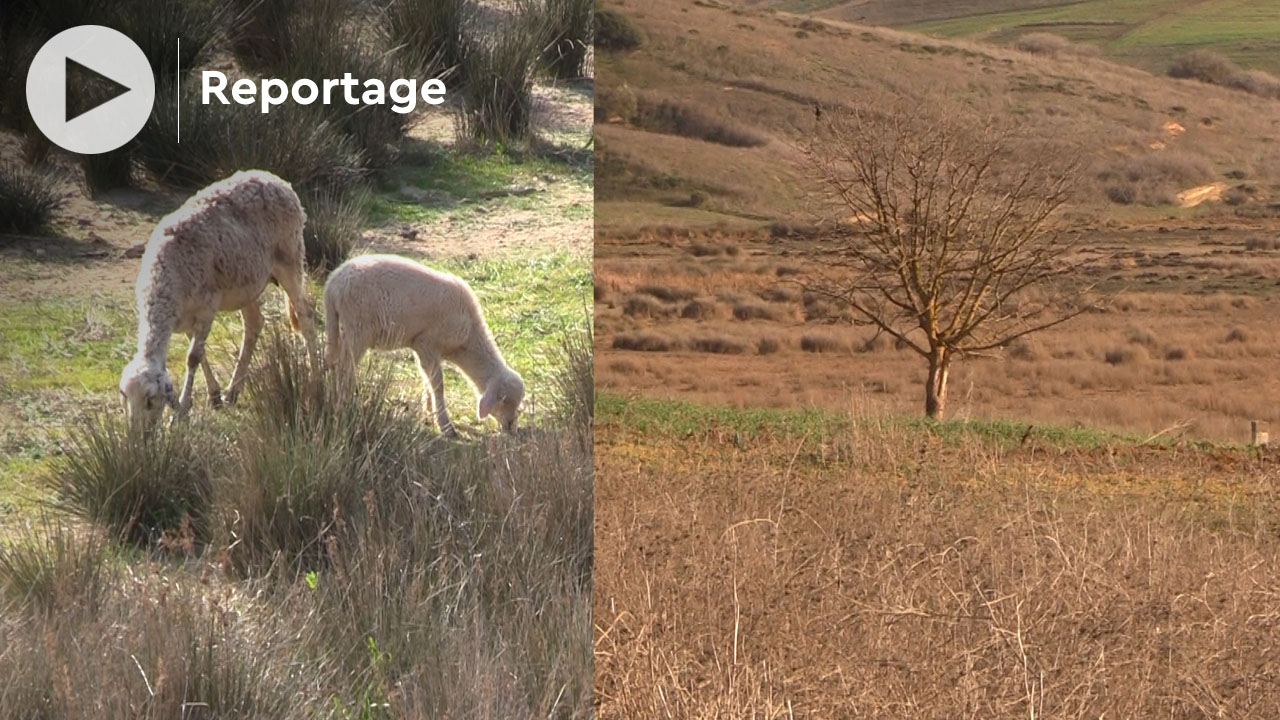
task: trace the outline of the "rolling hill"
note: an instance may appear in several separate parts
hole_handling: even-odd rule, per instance
[[[1196,48],[1217,49],[1244,66],[1280,72],[1280,4],[1242,0],[1202,0],[1194,3],[1181,0],[907,0],[856,0],[845,2],[826,0],[788,0],[769,4],[780,11],[813,13],[823,18],[889,26],[940,36],[977,38],[1003,43],[1028,31],[1048,31],[1100,47],[1108,56],[1156,71],[1163,71],[1174,57]]]
[[[1045,56],[972,40],[943,38],[708,1],[689,4],[660,0],[647,4],[619,3],[612,6],[643,33],[645,39],[636,50],[602,52],[598,58],[597,133],[597,227],[605,231],[646,226],[747,226],[806,216],[800,151],[815,127],[815,106],[836,112],[874,94],[928,98],[941,95],[989,113],[1010,118],[1031,134],[1058,137],[1076,146],[1089,162],[1088,186],[1076,208],[1080,220],[1175,221],[1213,216],[1264,220],[1276,212],[1271,198],[1280,195],[1280,122],[1275,101],[1191,80],[1177,80],[1068,49]],[[1178,193],[1221,182],[1217,191],[1238,189],[1233,206],[1208,203],[1189,209],[1179,207]],[[1117,179],[1153,188],[1135,202],[1108,187]],[[822,10],[823,15],[853,14],[848,6]],[[1070,9],[1052,6],[1035,12],[1066,13]],[[1094,2],[1069,6],[1077,13]],[[870,13],[876,2],[857,6]]]

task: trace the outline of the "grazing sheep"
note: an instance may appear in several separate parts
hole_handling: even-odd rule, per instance
[[[124,406],[132,421],[148,426],[159,419],[167,403],[180,418],[191,408],[195,368],[202,366],[211,402],[215,407],[224,400],[205,354],[206,340],[217,311],[241,311],[245,333],[225,400],[233,403],[245,379],[248,363],[264,324],[259,297],[269,281],[277,283],[286,293],[291,326],[304,332],[310,347],[314,347],[314,308],[305,293],[303,229],[306,215],[290,184],[265,171],[241,171],[200,191],[159,223],[147,243],[136,284],[138,323],[137,353],[124,370],[119,386]],[[165,362],[172,334],[185,332],[191,340],[182,395],[175,397]]]
[[[472,384],[478,396],[478,418],[493,415],[505,431],[514,433],[519,406],[525,393],[522,378],[505,363],[484,320],[479,302],[465,281],[453,275],[428,268],[409,259],[387,255],[370,255],[350,259],[331,273],[323,293],[326,313],[326,365],[349,379],[367,348],[386,350],[411,347],[417,354],[429,404],[442,433],[456,435],[446,409],[441,361],[447,361],[459,367]]]

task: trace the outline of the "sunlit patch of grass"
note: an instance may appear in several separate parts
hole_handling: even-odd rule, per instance
[[[568,182],[589,190],[593,181],[590,167],[564,164],[540,155],[517,155],[501,152],[480,154],[452,152],[429,153],[421,163],[404,165],[389,171],[382,187],[389,188],[373,200],[371,216],[375,223],[396,222],[429,223],[438,220],[447,212],[454,215],[509,210],[539,210],[547,206],[541,187]],[[577,210],[584,217],[589,215],[590,207]]]

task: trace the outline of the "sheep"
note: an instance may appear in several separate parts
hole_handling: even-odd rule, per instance
[[[310,350],[315,346],[315,309],[306,294],[303,231],[306,217],[298,197],[288,183],[269,172],[254,170],[238,172],[201,190],[158,224],[147,242],[135,288],[138,317],[137,353],[123,371],[119,387],[125,410],[133,423],[147,427],[158,421],[167,404],[180,419],[191,409],[195,368],[202,366],[211,404],[218,407],[224,399],[205,354],[205,343],[217,311],[240,311],[245,332],[225,400],[234,403],[246,376],[248,363],[265,322],[260,307],[260,295],[270,280],[285,291],[291,327],[304,333]],[[182,393],[176,398],[165,363],[172,334],[185,333],[191,338]]]
[[[446,407],[441,362],[445,360],[458,367],[471,383],[478,399],[477,414],[480,419],[493,415],[505,432],[514,433],[519,407],[525,392],[521,376],[506,364],[484,320],[478,299],[464,280],[446,272],[431,269],[409,259],[390,255],[368,255],[350,259],[331,273],[323,292],[326,320],[326,366],[348,381],[367,348],[389,350],[407,347],[415,350],[423,379],[428,413],[433,413],[439,430],[448,436],[457,436]]]

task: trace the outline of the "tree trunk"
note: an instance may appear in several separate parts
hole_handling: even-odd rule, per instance
[[[925,408],[926,416],[932,419],[942,419],[945,408],[949,367],[951,359],[945,347],[935,347],[929,357],[929,373],[926,391]]]

